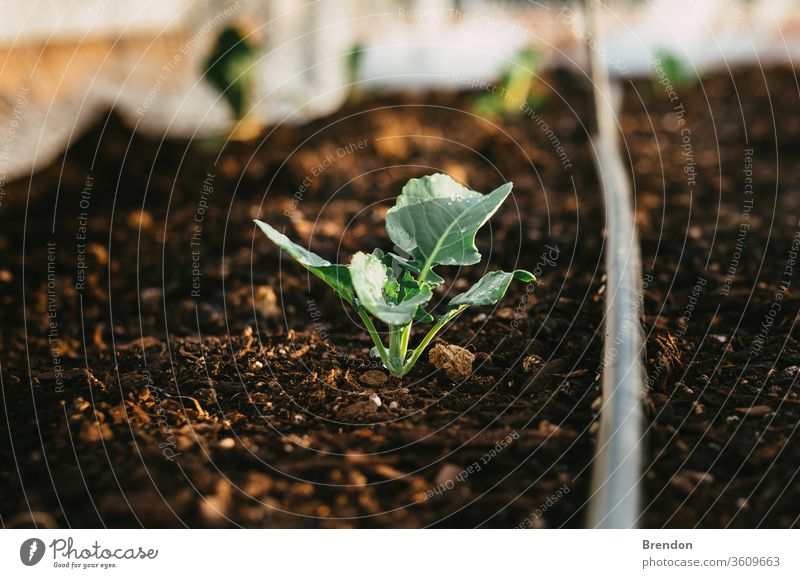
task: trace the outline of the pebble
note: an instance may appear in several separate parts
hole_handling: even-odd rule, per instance
[[[337,410],[337,418],[346,421],[359,422],[372,417],[376,414],[378,407],[371,399],[367,400],[356,401],[344,407]]]
[[[381,407],[382,403],[381,399],[376,393],[372,393],[368,399],[378,407]]]
[[[162,290],[157,287],[149,287],[143,289],[140,293],[140,298],[143,305],[150,306],[160,306],[163,294]]]
[[[500,319],[510,320],[514,318],[515,312],[513,308],[507,307],[503,307],[496,312],[495,316]]]
[[[464,469],[452,463],[444,463],[442,466],[435,479],[435,484],[440,485],[444,485],[450,481],[456,482],[457,477]]]
[[[753,416],[763,416],[768,414],[773,411],[771,407],[766,405],[759,405],[757,406],[736,408],[735,411],[742,414]]]
[[[281,311],[278,305],[278,299],[273,289],[266,285],[258,285],[253,288],[254,307],[259,316],[263,318],[277,318],[281,315]]]
[[[142,210],[133,210],[128,215],[128,225],[133,228],[138,228],[143,230],[150,229],[153,225],[154,221],[149,212]]]
[[[800,372],[800,366],[790,366],[781,371],[780,377],[787,380],[791,380],[795,378]]]
[[[438,369],[443,370],[448,377],[453,380],[458,381],[464,380],[470,376],[472,372],[472,366],[475,359],[475,355],[469,351],[459,346],[448,344],[438,344],[430,350],[428,357],[431,364]]]
[[[538,355],[533,354],[525,357],[522,362],[522,368],[526,373],[530,373],[536,371],[544,365],[544,360]]]
[[[96,442],[107,441],[113,438],[113,433],[109,425],[105,423],[101,423],[94,421],[85,421],[81,429],[80,437],[82,441],[89,442]]]
[[[364,384],[369,386],[376,387],[384,385],[388,380],[388,376],[383,372],[379,370],[369,370],[362,374],[359,379]]]
[[[686,493],[690,493],[695,490],[698,485],[705,483],[714,483],[714,476],[707,472],[703,472],[688,470],[683,470],[674,475],[670,481],[672,485]]]

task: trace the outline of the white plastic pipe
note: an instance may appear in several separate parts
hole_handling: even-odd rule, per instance
[[[643,458],[643,413],[642,400],[644,381],[641,283],[642,279],[640,251],[636,231],[631,187],[619,147],[620,143],[616,109],[619,101],[612,89],[607,64],[603,59],[604,36],[599,12],[602,8],[601,0],[587,0],[594,41],[590,56],[598,130],[593,142],[599,178],[604,196],[606,211],[606,231],[605,258],[607,277],[605,316],[604,366],[600,420],[592,479],[588,525],[593,528],[635,528],[640,512],[640,483]]]

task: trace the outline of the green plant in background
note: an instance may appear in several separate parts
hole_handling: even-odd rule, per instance
[[[433,339],[447,324],[470,306],[487,306],[496,304],[505,294],[512,280],[531,281],[535,276],[524,270],[490,272],[465,292],[452,297],[445,312],[435,319],[425,307],[433,295],[433,290],[445,281],[433,269],[438,266],[465,266],[480,263],[481,256],[475,245],[475,235],[511,193],[512,183],[507,183],[487,195],[468,189],[442,173],[409,180],[386,218],[386,227],[389,238],[406,257],[376,249],[371,254],[359,252],[354,255],[349,265],[333,264],[293,242],[265,222],[255,221],[268,238],[294,258],[300,264],[329,285],[337,295],[351,305],[363,321],[375,344],[373,353],[380,356],[385,367],[395,376],[403,376],[410,370]],[[415,348],[410,347],[411,329],[414,323],[435,323]],[[388,326],[389,344],[384,345],[371,317],[378,319]]]
[[[346,74],[349,86],[347,98],[347,102],[352,105],[358,103],[361,99],[363,90],[359,81],[361,69],[363,65],[364,53],[365,47],[360,43],[356,43],[348,54],[346,61]]]
[[[482,116],[513,116],[521,114],[524,110],[539,109],[544,105],[546,99],[543,92],[536,82],[543,54],[534,48],[529,47],[522,50],[516,57],[513,64],[503,73],[493,92],[488,92],[477,97],[474,102],[473,107],[476,113]]]
[[[256,51],[254,45],[234,26],[228,26],[220,33],[206,61],[204,73],[206,77],[213,86],[219,90],[225,100],[230,106],[237,120],[244,121],[251,104],[254,91]],[[245,122],[240,122],[235,135],[240,134],[246,137],[245,133],[249,134],[258,129]]]
[[[688,62],[675,54],[667,50],[661,49],[656,52],[656,58],[668,82],[675,88],[683,88],[690,87],[698,82],[699,78],[698,74]],[[657,83],[661,82],[657,74],[654,80]]]

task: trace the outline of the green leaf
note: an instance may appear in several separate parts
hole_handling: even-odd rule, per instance
[[[662,49],[656,51],[656,57],[660,62],[661,68],[670,83],[676,88],[684,88],[690,86],[699,80],[698,74],[694,70],[690,63],[683,60],[677,55]],[[658,81],[661,79],[657,78],[654,80]],[[656,67],[656,74],[658,69]]]
[[[434,317],[427,311],[423,307],[419,307],[415,315],[414,322],[419,323],[429,323],[434,321]]]
[[[408,259],[404,258],[393,253],[389,253],[388,256],[392,259],[392,263],[396,264],[405,270],[418,276],[419,276],[424,265],[425,259],[419,256]],[[444,279],[432,270],[429,270],[426,276],[425,282],[430,286],[435,287],[444,283]]]
[[[255,80],[256,51],[247,38],[235,27],[231,26],[224,29],[218,37],[206,61],[204,74],[207,80],[219,90],[230,105],[237,119],[242,119],[247,111],[248,103],[252,96],[252,92]]]
[[[387,268],[378,256],[360,252],[353,256],[350,267],[350,271],[353,287],[360,305],[370,313],[379,319],[390,325],[406,325],[413,320],[419,306],[424,305],[433,296],[430,288],[426,286],[421,288],[418,294],[412,296],[399,303],[394,303],[387,301],[384,292],[389,280]]]
[[[512,272],[494,271],[486,274],[479,282],[474,285],[467,291],[458,295],[451,300],[448,307],[453,308],[463,305],[473,305],[484,306],[496,304],[505,294],[512,280],[516,279],[524,282],[528,282],[534,280],[535,276],[529,272],[524,270],[516,270]]]
[[[475,245],[475,235],[494,213],[511,192],[512,184],[507,182],[487,196],[462,186],[447,175],[436,174],[411,180],[405,185],[396,205],[387,212],[387,232],[393,242],[409,254],[420,256],[425,261],[421,274],[427,277],[420,282],[426,281],[431,267],[435,265],[470,265],[478,263],[482,258]]]
[[[353,285],[347,266],[333,264],[301,246],[294,243],[287,237],[269,225],[258,220],[253,220],[269,239],[295,259],[300,264],[333,288],[338,295],[352,305],[354,301]]]
[[[544,98],[534,89],[541,88],[537,80],[543,53],[533,48],[525,48],[515,55],[512,63],[503,73],[498,83],[502,90],[493,92],[485,92],[476,98],[474,102],[474,108],[478,114],[485,115],[510,116],[519,115],[530,109],[536,110],[543,104]]]

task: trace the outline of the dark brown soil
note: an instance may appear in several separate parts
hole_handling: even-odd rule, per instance
[[[796,322],[800,306],[800,270],[795,262],[800,242],[800,118],[793,112],[800,102],[795,72],[785,69],[765,72],[754,69],[709,79],[699,88],[678,90],[678,103],[627,94],[625,126],[638,192],[638,216],[645,258],[645,273],[653,277],[646,290],[649,377],[652,387],[648,400],[651,460],[646,479],[647,506],[645,521],[648,526],[701,527],[796,527],[800,510],[800,453],[797,428],[800,421],[800,347]],[[696,184],[689,183],[684,168],[689,166],[681,148],[687,133],[697,168]],[[682,104],[686,112],[686,126],[679,127],[669,109]]]
[[[543,126],[526,117],[488,122],[470,114],[471,94],[378,96],[302,127],[277,127],[256,143],[232,143],[216,157],[210,144],[153,141],[132,134],[113,114],[35,178],[7,185],[2,214],[0,293],[2,409],[0,516],[4,525],[110,526],[189,527],[554,527],[583,525],[594,439],[603,300],[603,213],[587,134],[592,100],[583,82],[562,73],[549,79],[557,89],[540,114],[563,145],[571,166],[565,168]],[[800,296],[792,280],[758,356],[752,350],[784,272],[799,216],[797,91],[792,70],[773,70],[764,81],[757,70],[716,77],[680,92],[691,131],[699,182],[689,195],[669,102],[648,82],[628,91],[623,127],[632,157],[648,285],[645,293],[651,390],[648,396],[650,466],[646,475],[646,526],[791,526],[798,516],[797,378],[800,355],[794,327]],[[515,193],[478,238],[484,263],[449,275],[443,296],[461,291],[488,268],[537,267],[541,283],[528,304],[524,286],[514,286],[497,309],[466,312],[441,338],[476,353],[475,373],[463,383],[453,383],[423,360],[406,379],[388,378],[368,356],[370,339],[340,300],[278,252],[250,223],[258,216],[332,260],[347,261],[356,250],[390,247],[382,227],[385,213],[407,178],[445,171],[484,193],[511,179]],[[722,292],[737,240],[742,209],[744,148],[753,148],[755,202],[744,249],[727,297]],[[700,274],[706,281],[683,333],[680,319]],[[730,96],[735,79],[743,106]],[[308,175],[310,184],[300,197],[294,196]]]

